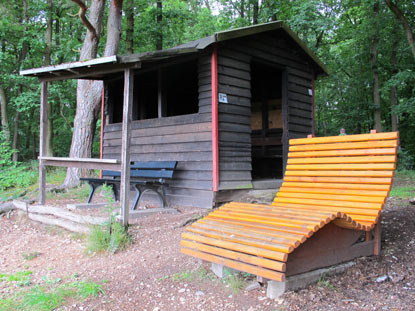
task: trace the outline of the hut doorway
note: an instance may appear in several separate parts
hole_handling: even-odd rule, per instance
[[[251,67],[251,89],[252,93],[251,106],[251,131],[252,154],[252,180],[273,179],[280,179],[283,175],[283,148],[282,144],[283,128],[282,97],[282,71],[274,67],[258,62],[252,62]]]

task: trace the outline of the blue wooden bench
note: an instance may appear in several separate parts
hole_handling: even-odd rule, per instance
[[[162,206],[163,208],[167,206],[165,187],[168,186],[166,180],[172,179],[174,171],[178,161],[151,161],[149,162],[132,162],[130,169],[130,184],[136,192],[136,195],[133,203],[130,209],[134,210],[142,196],[146,191],[151,191],[157,194],[161,200]],[[114,171],[104,170],[102,174],[102,178],[81,178],[81,181],[85,181],[90,185],[91,189],[87,202],[90,203],[97,188],[105,184],[111,187],[115,198],[117,200],[119,196],[118,191],[118,187],[120,183],[120,171]]]

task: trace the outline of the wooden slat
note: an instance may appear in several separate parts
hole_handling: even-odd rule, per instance
[[[318,230],[319,226],[320,225],[308,224],[301,224],[280,220],[280,221],[264,217],[263,218],[257,217],[253,217],[250,215],[246,215],[234,213],[213,213],[208,216],[228,219],[232,219],[248,221],[253,221],[266,224],[271,224],[283,227],[287,227],[293,229],[293,230],[302,229],[306,229],[311,230],[314,232]]]
[[[297,176],[285,176],[284,180],[287,181],[298,182],[321,183],[327,182],[328,183],[338,183],[342,184],[346,183],[369,184],[383,184],[390,185],[392,182],[392,178],[388,178],[360,177],[329,177]]]
[[[230,219],[226,219],[214,218],[207,216],[201,220],[201,222],[206,222],[214,224],[218,226],[222,226],[227,225],[232,226],[241,227],[245,230],[251,230],[255,232],[272,232],[273,235],[278,236],[284,237],[284,238],[297,240],[303,243],[306,239],[306,236],[310,236],[314,233],[310,230],[304,234],[290,231],[285,228],[283,232],[280,227],[275,226],[243,221]]]
[[[316,188],[339,189],[343,189],[366,190],[373,190],[386,191],[390,191],[392,185],[388,184],[361,184],[353,183],[355,184],[339,183],[332,183],[326,182],[322,183],[314,182],[293,182],[285,181],[282,185],[282,187],[290,187],[307,188]]]
[[[326,143],[343,142],[354,142],[363,141],[386,140],[397,140],[398,136],[398,132],[390,132],[386,133],[378,133],[370,134],[350,135],[342,136],[320,137],[308,138],[296,139],[292,139],[289,141],[290,145],[314,144]]]
[[[227,205],[221,208],[220,211],[223,212],[246,213],[259,216],[266,217],[272,217],[278,219],[294,219],[303,220],[312,223],[316,222],[320,222],[321,220],[326,218],[330,218],[334,214],[328,214],[324,215],[316,213],[313,214],[311,213],[288,210],[285,211],[281,209],[280,210],[271,208],[270,205],[268,208],[254,207],[251,208],[243,205],[239,206]]]
[[[335,217],[333,214],[329,216],[312,217],[302,216],[301,212],[296,215],[285,215],[281,212],[272,210],[268,211],[260,212],[252,210],[240,208],[238,209],[232,209],[227,210],[225,209],[221,209],[221,213],[223,213],[227,215],[249,217],[259,220],[270,219],[277,220],[284,223],[287,222],[301,224],[317,225],[319,227],[323,226]]]
[[[228,235],[246,237],[264,241],[272,243],[278,243],[295,247],[298,247],[300,244],[300,242],[286,239],[278,237],[269,236],[264,234],[258,234],[253,232],[249,232],[239,229],[231,228],[224,226],[219,227],[211,225],[200,223],[202,222],[197,222],[191,225],[193,226],[191,227],[214,231],[217,232]]]
[[[371,164],[373,163],[357,164],[347,164],[343,163],[341,164],[289,164],[286,166],[286,170],[338,170],[336,171],[343,170],[395,170],[395,163],[379,163]]]
[[[332,201],[340,201],[361,202],[384,203],[386,197],[372,197],[368,196],[348,195],[343,195],[337,194],[333,195],[327,194],[302,193],[279,192],[278,192],[276,197],[297,198],[305,198],[325,200]]]
[[[351,177],[393,177],[393,171],[306,171],[296,170],[298,171],[291,170],[287,170],[285,174],[285,176],[314,176],[318,177],[323,176],[330,176]]]
[[[211,225],[217,227],[223,228],[227,228],[241,230],[245,232],[250,233],[259,234],[263,236],[277,237],[292,241],[295,245],[296,241],[300,243],[305,241],[305,237],[286,233],[268,229],[253,227],[246,226],[246,225],[222,221],[209,219],[201,219],[196,223]]]
[[[242,204],[238,205],[234,204],[227,204],[221,208],[222,212],[223,210],[248,211],[254,213],[258,213],[258,215],[270,215],[283,216],[298,217],[303,218],[307,220],[319,220],[323,218],[329,218],[337,216],[335,213],[321,212],[316,213],[315,211],[300,211],[289,209],[283,208],[285,209],[280,209],[273,207],[269,205],[265,207],[259,205],[249,204]]]
[[[378,215],[380,209],[355,208],[351,207],[346,207],[318,205],[312,205],[301,203],[276,202],[274,201],[271,205],[279,207],[285,207],[304,210],[312,210],[321,211],[319,210],[327,211],[340,212],[348,214],[349,213],[364,215],[374,215],[372,216]]]
[[[312,193],[325,194],[348,195],[352,195],[358,196],[360,195],[365,196],[380,197],[384,198],[388,195],[388,191],[361,190],[342,189],[310,188],[282,187],[279,189],[279,193]]]
[[[387,156],[383,156],[356,156],[344,157],[346,156],[338,157],[318,157],[296,158],[292,158],[288,159],[287,164],[309,164],[322,163],[326,164],[331,163],[395,163],[397,158],[396,155]]]
[[[275,197],[274,202],[298,203],[302,204],[317,205],[323,205],[345,207],[352,207],[372,209],[379,209],[383,206],[382,205],[381,203],[372,203],[358,202],[342,201],[324,200],[312,199],[293,198]]]
[[[245,254],[216,247],[210,246],[209,245],[192,242],[193,241],[181,240],[181,246],[192,249],[231,259],[244,262],[250,264],[279,271],[284,273],[286,269],[286,264],[282,262],[267,259]]]
[[[345,150],[335,150],[315,151],[293,152],[288,154],[288,158],[296,158],[301,157],[299,158],[314,157],[327,157],[350,156],[358,156],[381,155],[397,155],[397,148],[379,148],[377,149],[359,149],[353,150],[355,149]]]
[[[282,273],[258,267],[245,264],[213,255],[185,248],[181,248],[181,252],[207,261],[227,266],[234,269],[245,272],[264,277],[265,278],[274,280],[279,281],[285,281],[285,275]]]
[[[272,259],[283,262],[286,262],[287,258],[287,253],[279,252],[251,246],[241,244],[233,242],[225,241],[211,238],[191,233],[184,232],[181,238],[193,241],[210,245],[241,252],[266,258]]]
[[[249,224],[255,227],[261,227],[259,228],[266,227],[271,228],[277,231],[297,234],[302,235],[303,233],[306,237],[310,237],[314,232],[312,229],[304,228],[281,226],[277,223],[268,222],[268,223],[263,222],[259,222],[253,219],[246,218],[244,219],[233,217],[228,217],[224,216],[220,217],[217,217],[211,214],[210,214],[204,218],[211,219],[221,221],[229,221]]]
[[[213,232],[209,230],[204,230],[193,226],[187,228],[187,231],[203,236],[237,243],[249,246],[258,247],[263,249],[286,253],[288,254],[294,250],[293,246],[286,245],[284,244],[270,243],[252,238],[248,238],[240,236],[236,237],[232,234],[226,234],[217,232]]]

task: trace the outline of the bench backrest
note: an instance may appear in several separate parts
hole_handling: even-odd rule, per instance
[[[177,161],[151,161],[147,162],[132,162],[130,169],[130,178],[143,178],[166,179],[172,179],[174,171],[177,165]],[[105,177],[120,177],[120,171],[112,171],[104,170],[102,175]]]
[[[364,227],[368,228],[378,221],[380,211],[390,191],[397,159],[398,132],[390,133],[376,133],[357,135],[296,139],[290,140],[288,159],[284,181],[274,200],[273,205],[290,207],[294,207],[299,209],[337,211],[347,214]]]

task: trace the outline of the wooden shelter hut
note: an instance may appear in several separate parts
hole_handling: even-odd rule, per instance
[[[41,170],[46,165],[77,166],[120,170],[122,183],[129,184],[129,172],[130,161],[178,161],[177,168],[167,190],[167,198],[170,204],[211,208],[216,204],[230,199],[230,195],[251,189],[256,180],[282,178],[288,150],[288,139],[305,137],[314,131],[314,82],[316,77],[327,74],[327,70],[310,49],[282,22],[271,22],[222,32],[166,50],[123,56],[115,56],[21,71],[22,75],[38,77],[42,83],[41,138],[40,150]],[[102,160],[58,159],[42,158],[44,148],[47,90],[47,82],[64,79],[95,79],[104,81],[102,147]],[[127,187],[121,186],[121,203],[126,208],[128,202]]]

